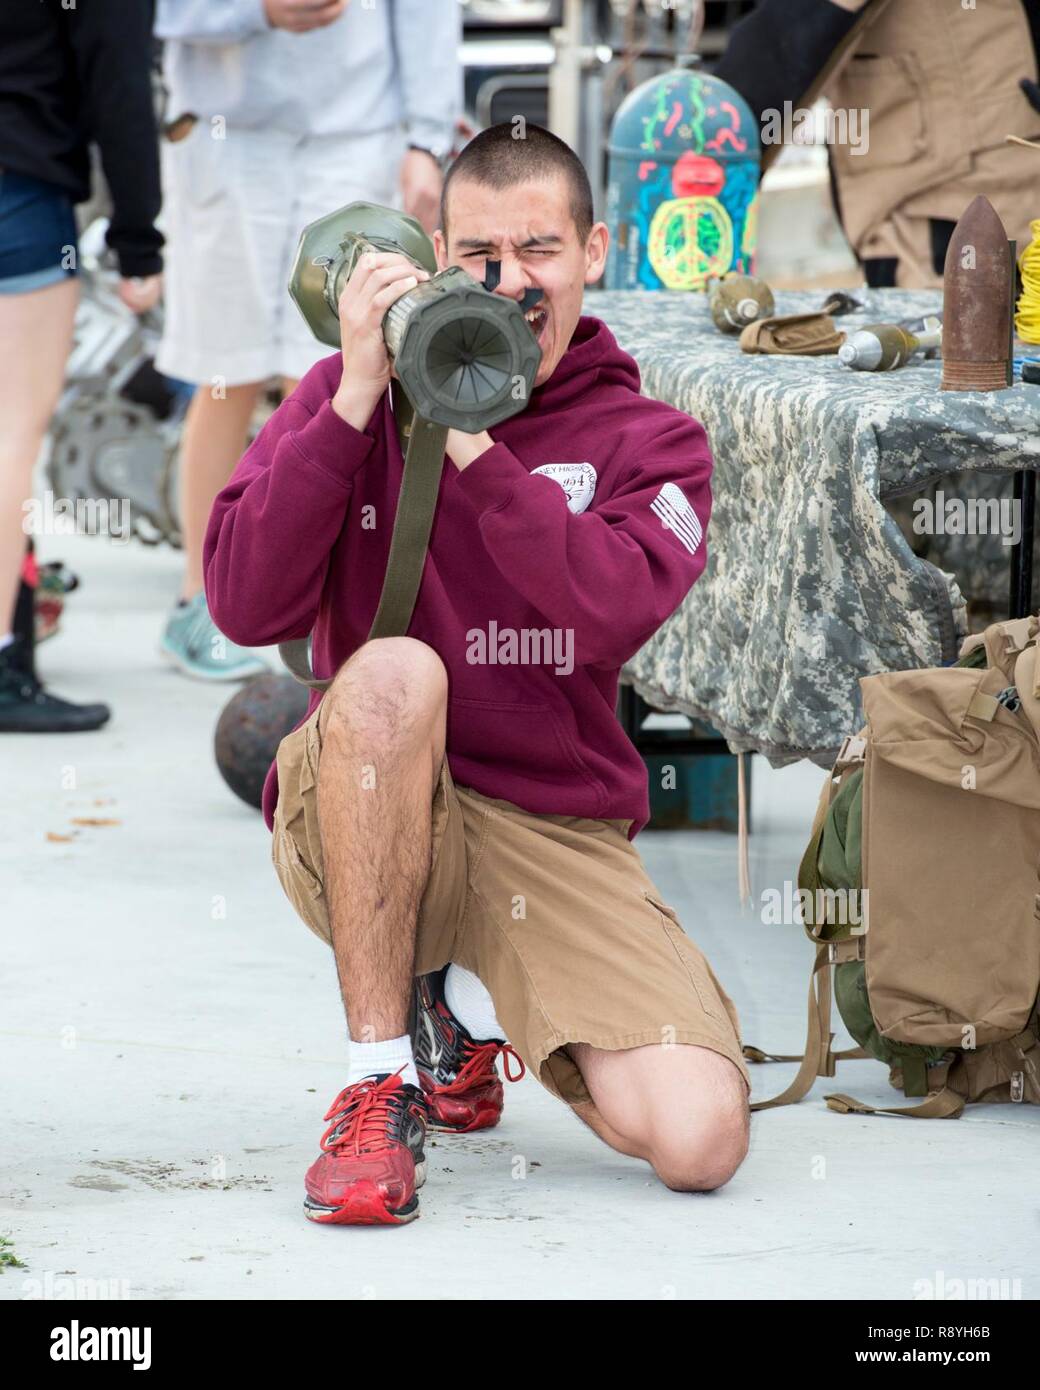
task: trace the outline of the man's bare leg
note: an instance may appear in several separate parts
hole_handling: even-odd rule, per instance
[[[210,386],[202,385],[196,390],[186,416],[180,455],[181,518],[185,563],[181,597],[189,600],[203,589],[203,545],[208,521],[216,496],[226,485],[237,462],[245,448],[250,420],[258,400],[262,382],[227,387],[225,396],[215,396]]]
[[[56,284],[26,293],[0,296],[0,452],[0,638],[11,626],[26,547],[24,503],[33,496],[33,469],[53,411],[59,398],[72,336],[79,286],[73,277]]]
[[[412,992],[417,914],[430,869],[432,796],[444,753],[446,731],[447,675],[434,650],[410,637],[395,637],[368,642],[345,664],[324,699],[332,702],[324,734],[318,781],[317,803],[324,864],[324,884],[340,986],[352,1040],[365,1043],[401,1037],[406,1031]]]
[[[720,1054],[703,1047],[688,1044],[650,1045],[611,1052],[578,1042],[567,1047],[594,1100],[572,1108],[614,1150],[648,1161],[667,1187],[680,1191],[707,1191],[724,1185],[734,1174],[748,1151],[749,1109],[746,1086],[736,1066]]]
[[[431,648],[406,636],[369,641],[344,665],[326,696],[321,757],[317,777],[317,804],[332,943],[352,1043],[347,1083],[325,1115],[330,1124],[322,1139],[322,1153],[307,1171],[304,1210],[310,1220],[326,1225],[403,1224],[418,1217],[418,1190],[425,1180],[426,1111],[407,1035],[414,971],[418,911],[430,871],[433,791],[444,754],[448,681],[443,665]]]

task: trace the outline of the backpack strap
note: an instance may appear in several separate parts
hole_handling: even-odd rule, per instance
[[[965,1097],[948,1087],[944,1087],[941,1091],[931,1094],[928,1099],[917,1105],[909,1107],[873,1107],[844,1094],[831,1094],[824,1098],[829,1109],[842,1114],[852,1113],[864,1115],[891,1115],[912,1118],[959,1118],[965,1107]]]
[[[814,888],[820,886],[817,871],[817,861],[827,813],[845,778],[864,764],[866,752],[866,737],[862,734],[846,736],[841,745],[836,759],[822,787],[810,833],[810,841],[803,855],[798,874],[798,884],[811,883]]]
[[[829,968],[833,961],[832,948],[847,943],[819,943],[810,979],[806,1047],[802,1057],[771,1055],[749,1046],[744,1047],[743,1054],[748,1061],[801,1061],[802,1065],[791,1084],[779,1095],[772,1099],[751,1103],[752,1112],[798,1102],[810,1091],[817,1076],[834,1077],[836,1061],[866,1058],[870,1055],[861,1047],[834,1053],[830,1047],[834,1035],[830,1031],[831,1003],[831,978]],[[967,1099],[947,1083],[941,1089],[928,1095],[920,1104],[908,1107],[873,1107],[846,1094],[833,1093],[824,1097],[827,1107],[838,1113],[887,1114],[912,1118],[958,1118],[964,1109]],[[947,1062],[942,1077],[946,1081]]]
[[[965,1107],[968,1098],[949,1083],[949,1078],[952,1062],[948,1060],[927,1069],[941,1084],[937,1090],[928,1092],[927,1074],[921,1078],[919,1090],[906,1089],[906,1095],[920,1094],[927,1097],[921,1103],[912,1106],[890,1107],[874,1107],[845,1094],[835,1093],[824,1097],[827,1107],[837,1113],[871,1115],[876,1114],[900,1116],[910,1118],[959,1118]],[[922,1059],[921,1072],[926,1072]]]
[[[749,1108],[754,1112],[797,1102],[805,1096],[812,1087],[817,1076],[833,1076],[835,1058],[829,1046],[834,1034],[830,1033],[831,1005],[831,991],[830,960],[827,944],[821,943],[817,948],[815,961],[810,976],[808,996],[807,1031],[805,1050],[801,1058],[786,1057],[782,1060],[799,1060],[801,1065],[794,1079],[782,1093],[768,1100],[753,1102]],[[746,1046],[742,1053],[748,1060],[757,1061],[759,1056],[769,1056]]]
[[[801,1062],[805,1054],[793,1054],[789,1055],[767,1053],[751,1044],[743,1045],[742,1052],[745,1059],[755,1064],[761,1064],[773,1062],[787,1063],[794,1062]],[[845,1060],[868,1060],[872,1055],[860,1046],[831,1053],[835,1062]]]
[[[752,1063],[797,1061],[802,1064],[795,1078],[783,1093],[769,1100],[751,1103],[754,1111],[797,1102],[809,1092],[817,1076],[834,1077],[837,1061],[866,1059],[871,1055],[859,1046],[836,1052],[832,1050],[831,1011],[832,987],[830,965],[853,959],[862,959],[863,937],[829,942],[812,937],[816,944],[816,954],[809,981],[807,1032],[805,1050],[801,1055],[771,1054],[750,1044],[742,1048],[743,1057]],[[844,739],[832,769],[821,790],[809,842],[799,869],[798,882],[819,887],[817,859],[827,813],[843,781],[864,764],[866,752],[865,730]]]
[[[926,1100],[917,1105],[908,1107],[873,1107],[844,1094],[830,1094],[824,1098],[829,1109],[842,1114],[852,1113],[864,1115],[891,1115],[912,1118],[959,1118],[965,1107],[966,1098],[947,1085],[940,1090],[930,1094]]]
[[[403,477],[393,527],[388,560],[377,611],[367,640],[405,634],[411,619],[427,555],[430,533],[439,491],[448,428],[418,417],[401,387],[394,395],[394,416],[405,457]],[[333,680],[314,678],[310,657],[310,637],[279,643],[280,658],[293,676],[304,685],[325,692]]]
[[[948,1061],[927,1070],[942,1082],[941,1088],[928,1094],[926,1099],[917,1105],[906,1107],[874,1107],[845,1094],[831,1094],[824,1097],[829,1108],[839,1113],[894,1115],[911,1118],[959,1118],[969,1099],[949,1083],[949,1075],[952,1063]],[[1007,1041],[1018,1052],[1026,1070],[1037,1080],[1037,1067],[1027,1053],[1038,1047],[1038,1037],[1031,1027],[1024,1030]]]
[[[835,1052],[831,1046],[834,1035],[830,1028],[831,1020],[832,981],[830,967],[844,959],[861,959],[862,938],[857,937],[850,940],[818,943],[809,983],[806,1045],[802,1055],[769,1054],[749,1044],[742,1048],[743,1057],[752,1063],[797,1061],[801,1063],[798,1073],[788,1087],[775,1098],[751,1103],[752,1112],[798,1102],[812,1087],[817,1076],[835,1077],[837,1061],[867,1059],[871,1054],[859,1046]]]

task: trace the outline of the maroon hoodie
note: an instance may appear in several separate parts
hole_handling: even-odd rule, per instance
[[[615,716],[619,669],[675,610],[705,566],[711,458],[703,427],[680,411],[641,396],[639,370],[599,319],[583,317],[551,378],[533,391],[525,410],[489,431],[495,444],[460,473],[446,457],[422,582],[408,634],[436,650],[448,671],[447,757],[455,782],[535,813],[631,820],[630,839],[649,819],[646,767]],[[342,372],[338,353],[317,363],[257,436],[213,506],[204,548],[206,596],[217,627],[234,642],[257,647],[313,634],[312,659],[316,676],[332,675],[367,638],[380,595],[403,466],[387,392],[362,433],[343,421],[330,406]],[[264,788],[263,811],[270,828],[278,794],[273,765]]]

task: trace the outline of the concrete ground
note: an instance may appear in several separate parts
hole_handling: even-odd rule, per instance
[[[4,1121],[0,1198],[0,1298],[106,1294],[159,1299],[236,1298],[914,1298],[944,1278],[1020,1280],[1021,1297],[1037,1296],[1035,1169],[1039,1114],[1026,1107],[977,1107],[957,1123],[832,1115],[821,1102],[825,1081],[801,1105],[755,1117],[750,1157],[729,1186],[711,1195],[671,1194],[639,1162],[611,1153],[530,1078],[508,1089],[504,1122],[486,1135],[435,1140],[420,1221],[405,1229],[318,1230],[301,1216],[302,1175],[317,1151],[324,1109],[344,1081],[344,1031],[329,952],[296,921],[272,874],[264,825],[222,785],[211,755],[212,728],[230,689],[189,682],[163,665],[155,652],[159,629],[177,582],[178,556],[91,538],[44,539],[41,558],[64,557],[84,578],[62,634],[40,651],[41,670],[58,694],[112,702],[116,717],[96,736],[3,738],[0,825],[4,980],[0,1024]],[[802,1050],[809,948],[798,926],[768,926],[738,906],[735,838],[718,833],[644,833],[639,843],[650,870],[738,1004],[746,1040],[779,1052]],[[794,877],[822,774],[807,765],[778,772],[754,759],[753,897]],[[838,1088],[879,1104],[898,1101],[877,1063],[847,1063]],[[794,1069],[779,1065],[754,1069],[757,1095],[776,1092]],[[12,1249],[25,1267],[2,1270],[3,1249]]]

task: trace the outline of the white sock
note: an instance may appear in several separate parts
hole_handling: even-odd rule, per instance
[[[0,636],[0,652],[15,641],[13,633],[9,632]]]
[[[452,962],[448,969],[445,981],[445,1001],[449,1009],[475,1040],[505,1039],[506,1035],[496,1015],[492,997],[476,974]]]
[[[399,1073],[401,1080],[418,1087],[419,1083],[410,1039],[407,1034],[401,1037],[364,1044],[350,1039],[347,1085],[353,1084],[373,1075]]]

